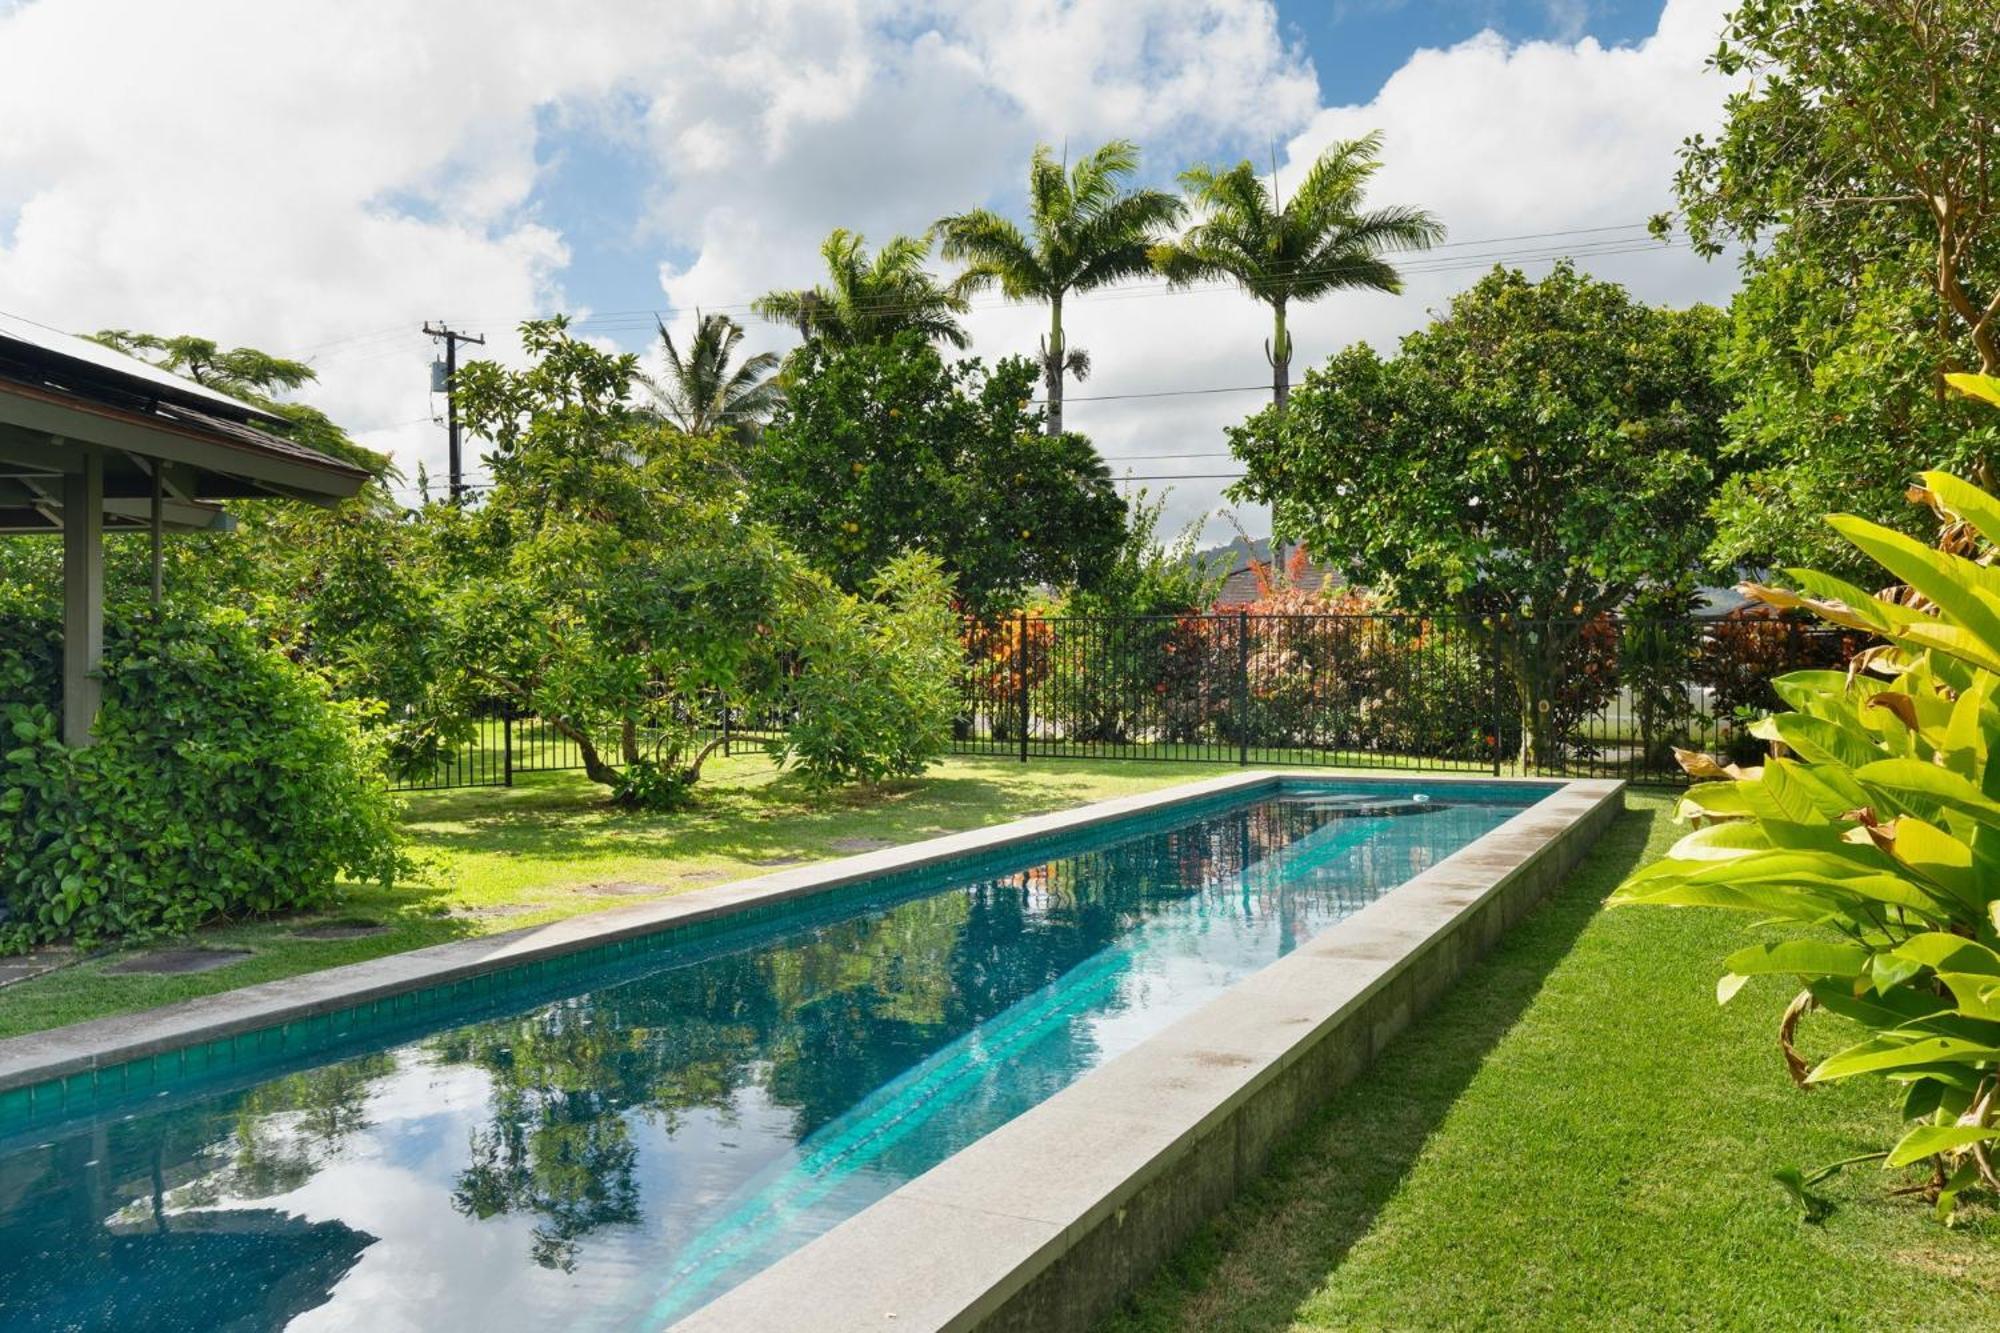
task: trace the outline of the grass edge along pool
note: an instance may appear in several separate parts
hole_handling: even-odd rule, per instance
[[[1369,902],[1551,791],[1549,784],[1346,781],[1230,782],[1221,789],[1150,802],[1127,814],[993,840],[979,851],[846,882],[810,895],[751,901],[736,911],[376,1002],[97,1071],[87,1091],[63,1084],[14,1105],[0,1127],[48,1136],[143,1107],[149,1119],[174,1101],[208,1099],[306,1065],[322,1066],[356,1052],[387,1052],[399,1042],[499,1015],[519,1016],[566,997],[614,992],[633,977],[689,971],[718,956],[733,955],[916,902],[931,902],[1015,875],[1025,892],[1037,870],[1130,844],[1160,844],[1167,889],[1199,898],[1194,886],[1209,881],[1217,890],[1218,919],[1230,916],[1239,871],[1246,909],[1258,865],[1269,889],[1280,887],[1268,867],[1289,885],[1314,858],[1304,849],[1318,840],[1317,855],[1384,861],[1365,874]],[[1180,877],[1173,838],[1214,837],[1263,816],[1260,860],[1251,860],[1250,842],[1222,880]],[[1435,797],[1479,820],[1451,833],[1413,834],[1408,830],[1442,823],[1432,818],[1384,819],[1385,814],[1423,815],[1422,804],[1388,812],[1380,797],[1392,793]],[[1051,998],[1022,995],[1041,1006],[1068,1002],[1099,957],[1058,959],[1066,990]],[[979,1036],[988,1047],[1021,1028],[1023,1017],[1011,1005],[1000,1027]],[[1220,985],[1227,987],[1269,959],[1253,952]],[[1342,825],[1354,801],[1364,795],[1371,808],[1365,819]],[[1149,919],[1142,912],[1117,926],[1121,940]],[[1305,939],[1329,922],[1300,919]],[[945,1157],[965,1143],[962,1138],[937,1149]],[[1282,828],[1268,822],[1281,809],[1290,811]],[[1340,915],[1357,910],[1355,903],[1335,903]]]

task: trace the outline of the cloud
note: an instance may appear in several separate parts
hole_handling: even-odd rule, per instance
[[[197,333],[315,358],[323,378],[314,400],[411,467],[440,465],[441,433],[428,423],[420,320],[445,316],[497,334],[526,313],[565,307],[587,236],[633,235],[651,252],[658,285],[624,294],[586,331],[642,343],[657,303],[685,323],[696,304],[739,314],[754,294],[818,277],[817,243],[835,225],[883,238],[977,203],[1015,209],[1034,142],[1086,148],[1114,135],[1139,139],[1156,180],[1193,159],[1228,160],[1280,137],[1289,176],[1332,140],[1380,126],[1387,146],[1375,198],[1433,207],[1460,241],[1635,222],[1666,205],[1675,145],[1717,116],[1723,85],[1701,69],[1728,0],[1668,0],[1656,36],[1629,48],[1583,41],[1510,44],[1489,33],[1447,50],[1415,52],[1367,105],[1321,107],[1313,68],[1267,0],[694,0],[662,10],[588,0],[302,0],[279,7],[247,0],[41,0],[0,11],[0,309],[76,330],[109,325]],[[1170,295],[1146,283],[1072,304],[1070,331],[1098,366],[1068,415],[1112,457],[1221,450],[1221,428],[1259,403],[1264,313],[1227,289]],[[1300,370],[1357,337],[1389,343],[1478,273],[1443,261],[1510,249],[1463,245],[1423,262],[1405,297],[1337,296],[1294,317]],[[1587,264],[1658,301],[1721,296],[1732,275],[1682,253],[1598,255]],[[641,176],[601,199],[550,193],[574,148],[612,142]],[[979,355],[1032,351],[1047,315],[987,298],[971,320]],[[1227,471],[1228,459],[1147,460],[1135,473]],[[1205,507],[1220,484],[1201,481],[1176,492],[1177,515]],[[1598,248],[1610,231],[1545,241]],[[782,345],[784,331],[760,325],[755,339]],[[1218,387],[1250,391],[1129,397]]]

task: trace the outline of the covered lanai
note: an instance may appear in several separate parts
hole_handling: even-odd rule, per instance
[[[287,498],[330,506],[357,493],[369,477],[366,471],[271,433],[282,420],[253,406],[94,343],[0,313],[0,535],[61,533],[63,544],[64,600],[63,721],[66,742],[88,745],[101,694],[97,674],[103,644],[103,540],[106,532],[147,532],[153,543],[154,594],[159,592],[160,544],[166,532],[228,527],[228,517],[216,502],[244,498]]]

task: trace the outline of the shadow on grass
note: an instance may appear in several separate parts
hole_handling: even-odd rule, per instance
[[[1093,785],[1096,769],[1080,767],[1038,771],[1025,787],[1013,775],[963,770],[934,772],[917,781],[829,791],[816,788],[797,772],[714,781],[697,788],[693,804],[679,811],[653,812],[618,809],[608,802],[603,788],[573,774],[538,775],[511,789],[487,788],[412,797],[405,810],[419,847],[462,853],[507,852],[549,859],[586,860],[600,856],[714,856],[751,862],[774,855],[824,850],[827,839],[862,832],[893,842],[997,823],[1072,805],[1102,794]]]
[[[1650,821],[1645,811],[1627,811],[1616,820],[1582,863],[1547,900],[1390,1045],[1379,1060],[1280,1147],[1260,1177],[1217,1219],[1202,1231],[1105,1325],[1106,1333],[1178,1329],[1262,1331],[1294,1328],[1302,1308],[1370,1229],[1489,1054],[1519,1020],[1610,893],[1644,854]]]

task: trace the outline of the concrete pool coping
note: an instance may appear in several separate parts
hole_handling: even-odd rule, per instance
[[[1554,781],[1551,795],[1227,990],[1199,1010],[1098,1068],[698,1310],[674,1327],[684,1333],[751,1330],[1090,1329],[1255,1175],[1276,1143],[1368,1065],[1382,1048],[1570,871],[1623,806],[1621,781]]]
[[[874,878],[1218,796],[1244,793],[1290,781],[1493,783],[1559,788],[1560,781],[1466,775],[1306,773],[1296,771],[1248,770],[861,854],[796,866],[755,877],[683,892],[666,899],[571,916],[554,922],[451,942],[0,1040],[0,1092],[59,1080],[472,977],[538,959],[561,956]]]

